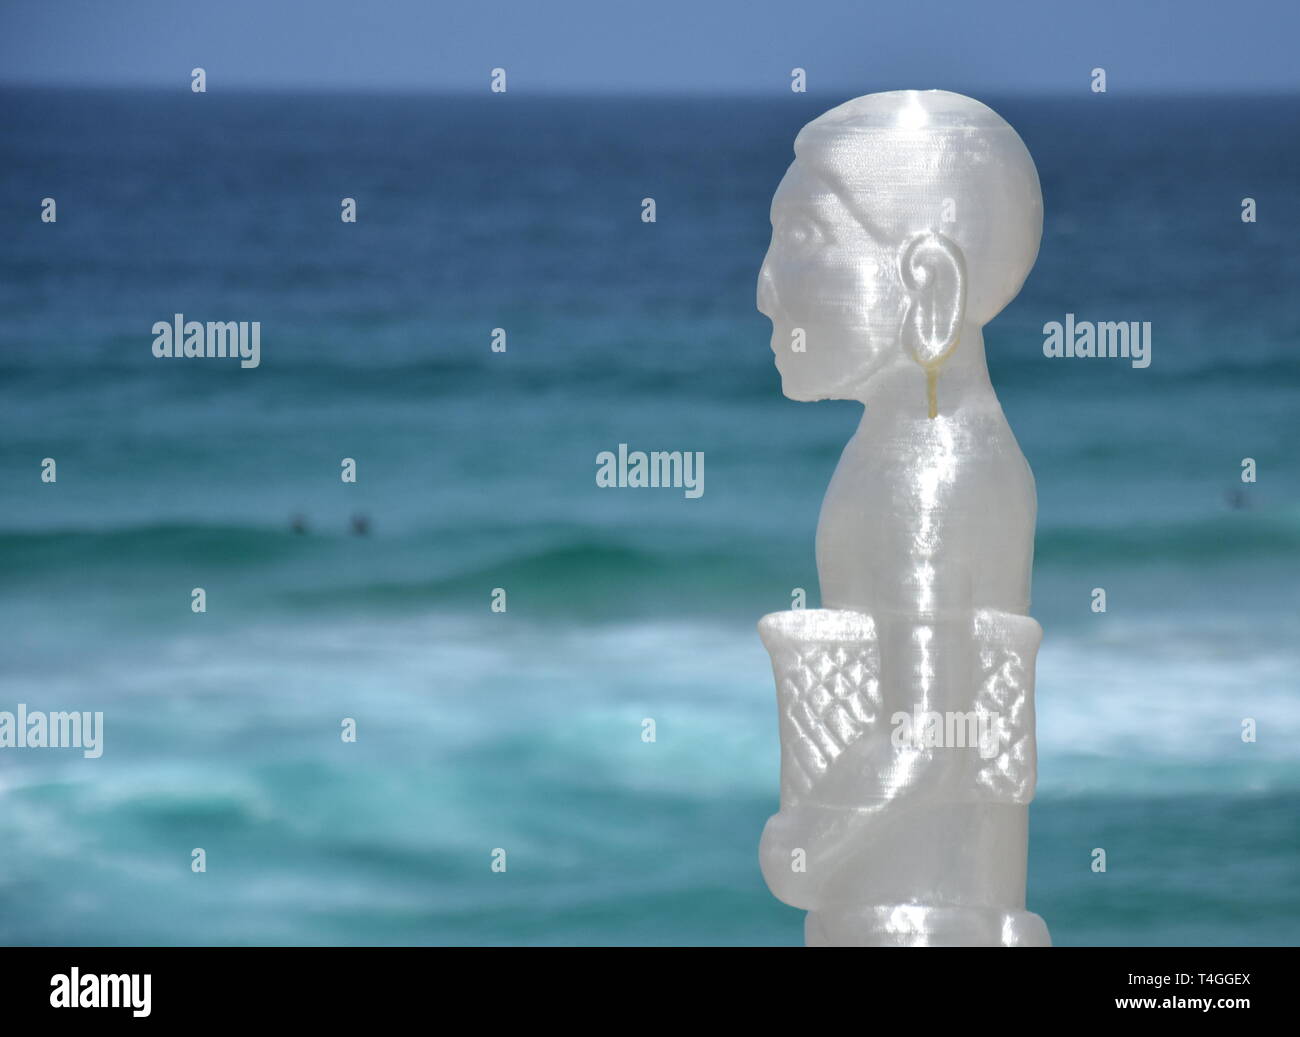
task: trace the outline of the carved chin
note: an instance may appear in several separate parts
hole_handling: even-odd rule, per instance
[[[819,400],[830,398],[826,395],[813,392],[793,384],[791,379],[783,377],[782,388],[783,394],[789,399],[799,402],[815,402]]]
[[[807,369],[800,369],[799,365],[787,359],[778,359],[776,365],[782,377],[782,391],[787,398],[801,402],[812,402],[831,399],[860,399],[864,388],[871,380],[876,371],[876,364],[864,363],[861,367],[846,371]]]
[[[825,379],[814,379],[792,375],[788,372],[782,372],[782,391],[787,398],[800,402],[813,402],[830,399],[856,399],[858,394],[857,387],[860,381],[856,378],[844,379],[841,383],[831,384]]]

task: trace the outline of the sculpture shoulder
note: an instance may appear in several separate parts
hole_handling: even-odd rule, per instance
[[[829,645],[877,641],[877,627],[874,617],[868,612],[848,609],[801,609],[769,613],[759,621],[758,628],[761,638],[770,650],[792,643]],[[1036,651],[1042,636],[1041,625],[1030,616],[999,609],[981,608],[971,611],[972,635],[979,646],[989,649],[1003,647],[1009,650],[1027,652]]]
[[[1032,616],[996,609],[983,608],[975,610],[973,628],[976,643],[984,650],[1002,648],[1008,651],[1030,654],[1031,661],[1037,650],[1042,638],[1042,627]]]
[[[758,628],[763,641],[770,648],[787,641],[814,642],[845,642],[874,641],[876,637],[875,622],[870,614],[853,610],[835,609],[799,609],[768,614],[759,621]]]

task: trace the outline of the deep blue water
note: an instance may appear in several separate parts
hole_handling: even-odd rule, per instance
[[[71,751],[0,750],[0,941],[8,943],[798,943],[803,915],[772,900],[757,874],[756,843],[779,790],[771,669],[752,624],[805,586],[816,604],[813,537],[821,495],[860,411],[851,403],[796,404],[782,398],[753,288],[768,236],[767,209],[799,126],[842,98],[628,100],[24,91],[0,93],[0,658],[0,708],[104,710],[105,755],[90,761]],[[1300,99],[1134,100],[1097,96],[1075,101],[987,98],[1022,134],[1038,164],[1047,208],[1043,251],[1023,293],[985,332],[993,381],[1038,482],[1039,516],[1033,612],[1047,630],[1038,670],[1040,785],[1032,816],[1030,901],[1060,943],[1297,943],[1300,908],[1300,669],[1299,250]],[[190,319],[261,321],[262,366],[153,358],[151,326],[180,312]],[[1153,364],[1044,358],[1042,325],[1070,311],[1082,319],[1152,321]],[[597,489],[594,456],[618,445],[705,452],[706,492]],[[358,223],[339,221],[340,198],[357,198]],[[340,742],[340,718],[357,718],[359,741]],[[342,457],[358,460],[357,484],[339,481]],[[1257,460],[1258,483],[1240,483],[1241,458]],[[208,590],[207,614],[190,612],[192,587]],[[43,197],[57,199],[58,223],[40,222]],[[208,872],[190,872],[191,848],[207,850]],[[488,609],[496,586],[508,589],[508,613]],[[1240,741],[1242,717],[1257,720],[1258,742]],[[1240,221],[1245,196],[1257,199],[1258,223]],[[508,851],[506,874],[489,870],[494,847]],[[1108,612],[1088,608],[1096,586],[1107,588]],[[643,717],[656,718],[658,741],[640,741]],[[57,459],[57,483],[40,481],[44,457]],[[640,221],[645,196],[657,199],[657,223]],[[495,327],[508,330],[504,355],[488,348]],[[369,536],[348,534],[356,513],[369,516]],[[1100,845],[1109,870],[1089,870]]]

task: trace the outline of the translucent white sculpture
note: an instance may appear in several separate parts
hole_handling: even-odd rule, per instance
[[[1024,910],[1028,807],[1036,781],[1033,679],[1041,628],[1028,614],[1036,503],[1033,477],[1003,414],[987,373],[981,328],[1014,298],[1036,259],[1042,228],[1042,199],[1035,165],[1017,133],[991,109],[969,98],[944,91],[899,91],[859,97],[820,116],[797,134],[794,160],[773,198],[773,239],[759,277],[758,306],[773,323],[772,343],[785,394],[795,400],[856,399],[867,405],[858,431],[844,450],[823,504],[816,541],[823,609],[772,613],[759,624],[776,673],[782,751],[780,812],[768,821],[759,850],[765,880],[779,899],[807,910],[806,939],[809,945],[1048,945],[1043,919]]]

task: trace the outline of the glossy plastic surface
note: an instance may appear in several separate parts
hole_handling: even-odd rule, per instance
[[[765,616],[759,629],[773,660],[782,730],[781,807],[765,828],[759,856],[767,883],[780,899],[808,910],[807,943],[839,945],[1047,945],[1043,920],[1024,910],[1028,805],[1035,785],[1033,679],[1040,629],[1028,613],[1036,502],[1032,475],[996,399],[985,362],[982,327],[1015,297],[1036,259],[1042,226],[1042,201],[1035,165],[1019,136],[996,113],[973,99],[942,91],[901,91],[863,96],[827,112],[798,133],[793,162],[772,200],[773,238],[758,281],[758,308],[773,321],[772,345],[786,396],[800,400],[849,398],[866,404],[859,430],[845,449],[824,500],[817,535],[817,560],[824,608]]]

